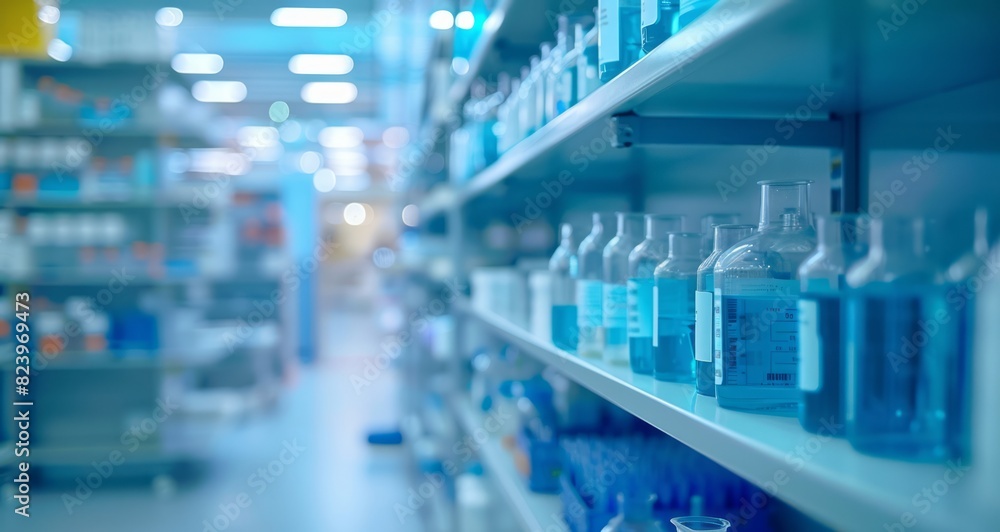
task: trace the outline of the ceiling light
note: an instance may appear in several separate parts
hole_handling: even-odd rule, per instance
[[[184,74],[215,74],[221,71],[224,65],[223,59],[219,54],[199,53],[179,53],[174,56],[171,61],[171,66],[176,72]]]
[[[430,27],[437,30],[449,30],[454,24],[454,18],[451,12],[444,10],[439,10],[431,13],[429,20]]]
[[[407,204],[402,210],[401,216],[404,224],[410,227],[416,227],[419,222],[419,208],[414,204]]]
[[[65,62],[71,58],[73,50],[67,43],[59,39],[54,39],[49,42],[47,49],[48,55],[53,59],[60,62]]]
[[[474,26],[475,18],[473,13],[469,11],[461,11],[455,16],[454,23],[457,28],[465,30],[469,30]]]
[[[308,103],[321,104],[344,104],[353,102],[357,98],[358,92],[356,85],[348,82],[312,82],[304,85],[301,91],[301,96],[304,101]]]
[[[165,7],[156,11],[155,20],[158,25],[165,27],[176,27],[183,21],[183,13],[180,9],[173,7]]]
[[[351,148],[359,146],[364,142],[364,132],[360,128],[352,126],[342,126],[340,127],[328,127],[321,130],[318,139],[321,145],[328,148]]]
[[[298,54],[291,58],[288,66],[290,71],[295,74],[330,75],[341,75],[346,74],[352,71],[354,66],[354,61],[350,56],[341,54]]]
[[[308,151],[301,154],[298,164],[299,168],[303,173],[312,174],[318,171],[322,165],[323,162],[322,157],[319,153],[312,151]]]
[[[246,86],[241,82],[237,81],[197,81],[192,87],[191,91],[194,98],[199,101],[213,103],[235,103],[243,101],[246,98],[247,92]]]
[[[60,11],[57,6],[48,5],[44,5],[39,7],[37,15],[40,21],[47,24],[56,24],[60,18]]]
[[[337,8],[297,8],[288,7],[279,8],[272,12],[270,20],[273,25],[284,27],[341,27],[347,22],[347,14],[344,10]]]
[[[349,203],[344,209],[343,215],[346,223],[353,226],[357,226],[363,224],[368,216],[364,205],[360,203]]]
[[[334,172],[327,168],[322,168],[313,175],[313,183],[316,190],[323,193],[331,191],[336,187],[336,176]]]
[[[462,57],[455,57],[452,61],[452,69],[457,75],[462,76],[468,73],[470,68],[469,61]]]

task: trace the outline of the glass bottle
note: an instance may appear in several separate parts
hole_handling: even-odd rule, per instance
[[[652,341],[653,319],[653,277],[655,268],[668,257],[669,247],[669,233],[678,232],[683,229],[684,218],[680,216],[646,214],[645,219],[646,231],[645,240],[633,249],[629,256],[629,276],[627,286],[627,307],[629,359],[632,372],[651,375],[653,371],[653,345]]]
[[[710,213],[701,217],[701,231],[703,238],[701,252],[704,259],[713,253],[714,249],[714,240],[715,234],[714,227],[718,225],[729,224],[738,224],[740,215],[733,213]]]
[[[644,220],[642,214],[618,212],[617,217],[617,234],[606,246],[603,251],[604,273],[603,298],[603,326],[604,350],[603,357],[606,362],[617,364],[629,364],[627,324],[627,281],[629,274],[629,254],[642,240],[644,232]]]
[[[538,130],[547,123],[546,111],[547,89],[547,81],[549,77],[549,73],[553,68],[554,57],[552,53],[553,49],[552,43],[546,42],[540,45],[540,59],[535,69],[535,88],[534,92],[535,100],[534,104],[535,108],[534,115],[535,119],[534,130]]]
[[[546,74],[545,91],[545,122],[550,121],[563,112],[571,105],[572,93],[575,83],[575,61],[572,65],[567,63],[567,56],[573,48],[573,35],[570,28],[570,19],[566,14],[560,14],[557,20],[556,43],[552,50],[552,66]]]
[[[537,123],[535,112],[537,108],[535,96],[537,87],[537,79],[539,56],[532,56],[530,59],[530,67],[522,67],[521,72],[521,82],[519,92],[518,110],[519,114],[518,122],[520,127],[519,138],[524,139],[531,135],[535,130]]]
[[[678,30],[679,0],[641,0],[641,34],[642,50],[647,53],[651,52],[654,48],[666,40]]]
[[[560,228],[561,236],[561,242],[549,261],[549,270],[551,274],[551,299],[552,303],[551,314],[551,336],[553,344],[558,348],[566,351],[575,352],[577,345],[577,309],[575,297],[575,286],[571,269],[572,264],[575,260],[576,250],[573,240],[573,229],[571,224],[563,223]]]
[[[576,297],[578,316],[578,338],[577,351],[580,356],[598,358],[602,357],[603,341],[603,286],[604,271],[603,250],[612,237],[611,229],[614,213],[594,213],[592,231],[582,240],[577,253],[576,268],[572,269],[573,276],[576,281]]]
[[[634,492],[620,492],[617,496],[618,514],[613,518],[602,528],[601,532],[662,532],[663,528],[658,520],[654,518],[653,507],[656,497],[652,494],[638,491]]]
[[[654,377],[659,380],[678,382],[694,382],[694,361],[695,293],[697,270],[701,261],[700,253],[701,233],[671,233],[669,237],[669,257],[655,269],[653,350],[654,354]]]
[[[809,201],[810,181],[761,181],[761,205],[758,231],[723,254],[716,265],[714,273],[715,290],[713,300],[716,337],[724,349],[716,359],[716,394],[719,405],[725,408],[788,415],[797,413],[799,393],[797,383],[797,303],[800,290],[797,274],[799,266],[816,246]]]
[[[605,83],[615,77],[639,59],[641,51],[640,22],[640,0],[598,0],[598,19],[599,23],[598,46],[600,80]]]
[[[957,330],[959,321],[957,314],[948,304],[943,275],[928,254],[927,225],[922,218],[884,218],[871,221],[869,254],[847,272],[847,283],[852,290],[847,297],[846,329],[845,410],[847,436],[852,446],[864,453],[920,461],[933,461],[958,456],[965,428],[960,426],[962,416],[955,417],[955,405],[961,402]]]
[[[599,29],[598,25],[584,24],[576,24],[574,44],[578,51],[577,62],[577,88],[575,101],[578,102],[598,88],[601,83],[599,72],[599,58],[597,40]]]
[[[799,319],[799,387],[802,393],[799,411],[799,421],[806,430],[816,433],[822,427],[838,427],[844,424],[842,382],[843,352],[841,340],[842,296],[846,288],[845,279],[846,271],[867,254],[867,233],[860,230],[857,215],[842,214],[817,216],[817,249],[799,267],[801,295],[798,303]],[[835,436],[845,435],[841,432]]]
[[[755,227],[751,225],[723,224],[714,226],[714,250],[700,265],[697,272],[695,300],[696,327],[695,332],[695,359],[697,392],[703,395],[715,397],[715,365],[714,358],[717,348],[714,337],[713,299],[714,289],[714,268],[720,257],[734,245],[753,234]]]

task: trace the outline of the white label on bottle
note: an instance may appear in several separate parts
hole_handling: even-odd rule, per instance
[[[715,367],[715,381],[716,385],[723,385],[722,339],[721,293],[717,288],[713,295],[713,336],[712,341],[713,359]]]
[[[725,385],[754,386],[768,386],[794,388],[798,387],[798,315],[799,281],[769,278],[765,279],[754,278],[730,280],[726,292],[722,295],[721,308],[724,325],[721,338],[723,379]]]
[[[658,347],[659,327],[659,288],[655,284],[652,288],[652,305],[653,309],[652,328],[652,343],[653,347]]]
[[[627,286],[623,284],[603,283],[603,324],[606,329],[626,329],[627,325]]]
[[[820,387],[822,367],[822,359],[821,346],[818,333],[818,306],[816,301],[800,299],[798,302],[799,336],[800,343],[799,348],[799,378],[800,388],[804,391],[818,391]]]
[[[657,21],[659,13],[659,8],[660,0],[641,0],[641,27],[644,28],[655,25]]]
[[[695,357],[698,362],[713,362],[713,293],[705,291],[696,291],[695,296]]]
[[[599,64],[615,62],[620,61],[620,38],[619,34],[620,30],[620,14],[619,1],[613,0],[598,0],[599,23],[598,44],[598,52]]]
[[[602,325],[603,305],[602,281],[593,280],[577,280],[578,325],[583,329],[591,330]]]
[[[653,308],[652,298],[653,282],[652,278],[629,279],[627,284],[628,294],[628,338],[649,338],[652,334]]]

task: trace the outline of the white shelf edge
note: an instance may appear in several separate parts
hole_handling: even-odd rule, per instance
[[[565,525],[562,519],[562,504],[558,495],[539,494],[528,491],[525,480],[517,473],[513,457],[504,449],[498,437],[490,437],[478,450],[480,459],[517,518],[518,523],[523,530],[542,532],[554,524],[564,529]],[[452,398],[452,407],[464,431],[470,433],[482,429],[484,425],[483,416],[477,413],[468,399]]]
[[[821,437],[803,430],[796,419],[738,412],[719,408],[714,398],[699,396],[691,385],[656,381],[651,377],[632,373],[628,367],[608,365],[597,359],[584,359],[556,348],[493,312],[472,307],[467,299],[458,299],[456,309],[477,320],[540,361],[751,482],[769,497],[774,495],[820,521],[838,530],[881,530],[899,521],[905,512],[917,519],[913,530],[986,529],[1000,520],[1000,507],[987,507],[978,491],[985,483],[968,479],[949,486],[948,496],[926,506],[913,502],[923,489],[944,478],[950,467],[944,464],[921,464],[878,458],[857,453],[843,438]],[[996,494],[999,482],[990,480]]]

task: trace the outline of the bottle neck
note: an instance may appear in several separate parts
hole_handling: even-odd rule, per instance
[[[871,253],[892,258],[894,261],[901,262],[925,259],[927,255],[926,222],[921,218],[895,218],[876,220],[872,223],[871,245]]]
[[[753,234],[754,230],[754,226],[750,225],[721,225],[715,227],[715,234],[714,251],[721,252],[727,250],[742,240]]]
[[[644,223],[642,214],[617,213],[617,236],[628,236],[637,238],[643,234],[643,227]]]
[[[669,236],[669,244],[668,259],[689,259],[700,260],[701,240],[701,233],[671,233]]]
[[[683,230],[683,216],[653,215],[646,215],[645,220],[645,238],[649,240],[667,241],[670,233],[675,232],[679,232]]]
[[[811,214],[809,198],[810,182],[761,182],[761,206],[759,224],[759,231],[778,229],[799,229],[811,226]]]

